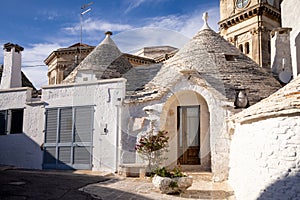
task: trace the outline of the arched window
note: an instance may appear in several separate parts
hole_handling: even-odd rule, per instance
[[[250,46],[249,42],[246,42],[245,45],[245,54],[249,54],[250,52]]]
[[[241,52],[243,52],[243,45],[241,44],[240,43],[239,47],[238,47]]]

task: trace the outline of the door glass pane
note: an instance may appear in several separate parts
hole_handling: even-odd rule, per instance
[[[191,108],[187,108],[187,135],[188,133],[187,140],[188,146],[198,146],[199,144],[199,108],[197,107],[189,107]]]
[[[72,117],[72,108],[65,108],[60,110],[60,130],[59,135],[60,133],[60,138],[59,142],[61,143],[66,142],[72,142],[72,124],[73,126]]]
[[[180,115],[179,120],[180,125],[179,128],[179,147],[183,147],[183,131],[182,133],[183,129],[182,127],[183,115],[183,111],[181,107],[179,110],[179,117]]]

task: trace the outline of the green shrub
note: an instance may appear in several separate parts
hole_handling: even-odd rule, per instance
[[[159,130],[157,134],[154,134],[154,132],[152,128],[151,130],[141,137],[135,147],[135,150],[140,154],[143,159],[148,161],[148,171],[152,171],[154,167],[158,167],[161,163],[164,158],[163,159],[163,154],[168,151],[167,150],[169,137],[167,137],[168,132],[164,131],[160,131]]]
[[[177,177],[186,177],[186,175],[182,172],[180,167],[176,166],[173,170],[168,170],[167,168],[163,167],[162,168],[158,168],[152,171],[152,176],[156,175],[155,174],[162,177],[176,178]]]

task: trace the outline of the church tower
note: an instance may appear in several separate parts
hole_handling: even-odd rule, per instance
[[[271,52],[270,41],[270,33],[273,29],[281,26],[281,21],[280,4],[283,0],[220,0],[220,20],[219,24],[220,28],[220,34],[238,48],[245,54],[254,60],[258,64],[263,67],[270,68],[270,64],[271,60],[270,56]]]

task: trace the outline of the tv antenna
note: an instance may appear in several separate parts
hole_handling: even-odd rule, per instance
[[[82,39],[83,41],[82,37],[83,39],[83,16],[87,13],[91,11],[91,8],[88,8],[95,3],[94,2],[90,2],[90,3],[82,5],[81,7],[80,18],[80,54],[79,58],[81,61],[81,48],[83,43]]]

